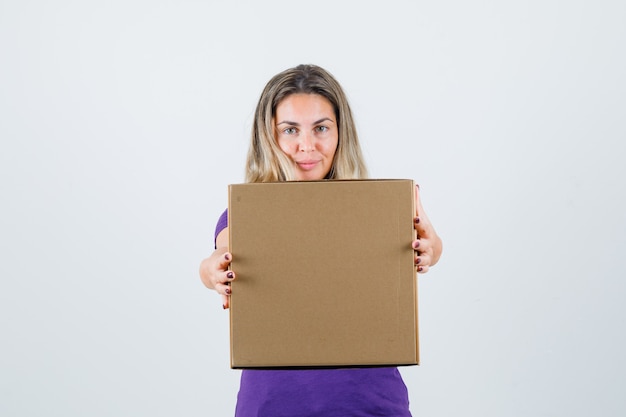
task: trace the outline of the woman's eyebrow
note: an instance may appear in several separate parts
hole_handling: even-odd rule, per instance
[[[279,122],[278,121],[277,125],[284,124],[292,125],[297,126],[301,125],[299,123],[286,120],[283,121]]]
[[[319,124],[325,121],[329,121],[333,123],[335,123],[336,122],[332,119],[328,117],[324,117],[312,123],[312,125],[314,125]],[[300,126],[300,123],[295,122],[287,120],[283,120],[283,121],[277,123],[276,125],[286,124],[296,126]]]
[[[313,123],[314,125],[317,124],[321,123],[325,121],[329,121],[333,123],[335,123],[336,122],[332,119],[328,117],[324,117],[324,118],[318,120]]]

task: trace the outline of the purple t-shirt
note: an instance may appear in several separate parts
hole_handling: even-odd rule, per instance
[[[263,370],[247,369],[242,371],[240,386],[235,413],[235,417],[410,417],[408,393],[397,367],[355,367],[350,368],[298,369]],[[215,237],[228,225],[227,210],[220,216],[215,231]]]

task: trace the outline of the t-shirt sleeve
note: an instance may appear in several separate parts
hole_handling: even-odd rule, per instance
[[[216,239],[219,233],[223,230],[228,226],[228,210],[226,209],[220,216],[216,225],[214,238],[214,242],[215,248],[217,248],[216,243]]]

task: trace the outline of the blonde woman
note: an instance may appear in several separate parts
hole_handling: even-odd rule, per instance
[[[368,177],[350,107],[341,86],[328,71],[313,65],[300,65],[277,74],[269,81],[262,93],[256,109],[246,169],[246,182],[335,179],[360,179]],[[386,416],[403,417],[410,416],[407,389],[396,367],[367,367],[362,368],[259,370],[243,370],[235,413],[236,417],[269,416]],[[232,281],[237,278],[235,271],[228,270],[233,255],[228,252],[228,226],[227,211],[218,220],[215,233],[215,251],[200,264],[200,276],[205,285],[222,295],[224,308],[228,308]],[[419,238],[411,243],[416,252],[415,263],[418,272],[424,273],[440,259],[442,243],[417,199],[418,216],[413,223]]]

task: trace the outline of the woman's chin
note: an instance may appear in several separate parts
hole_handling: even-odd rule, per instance
[[[321,180],[325,178],[326,174],[322,174],[321,172],[315,172],[311,171],[301,172],[301,171],[296,173],[296,181],[314,181]]]

